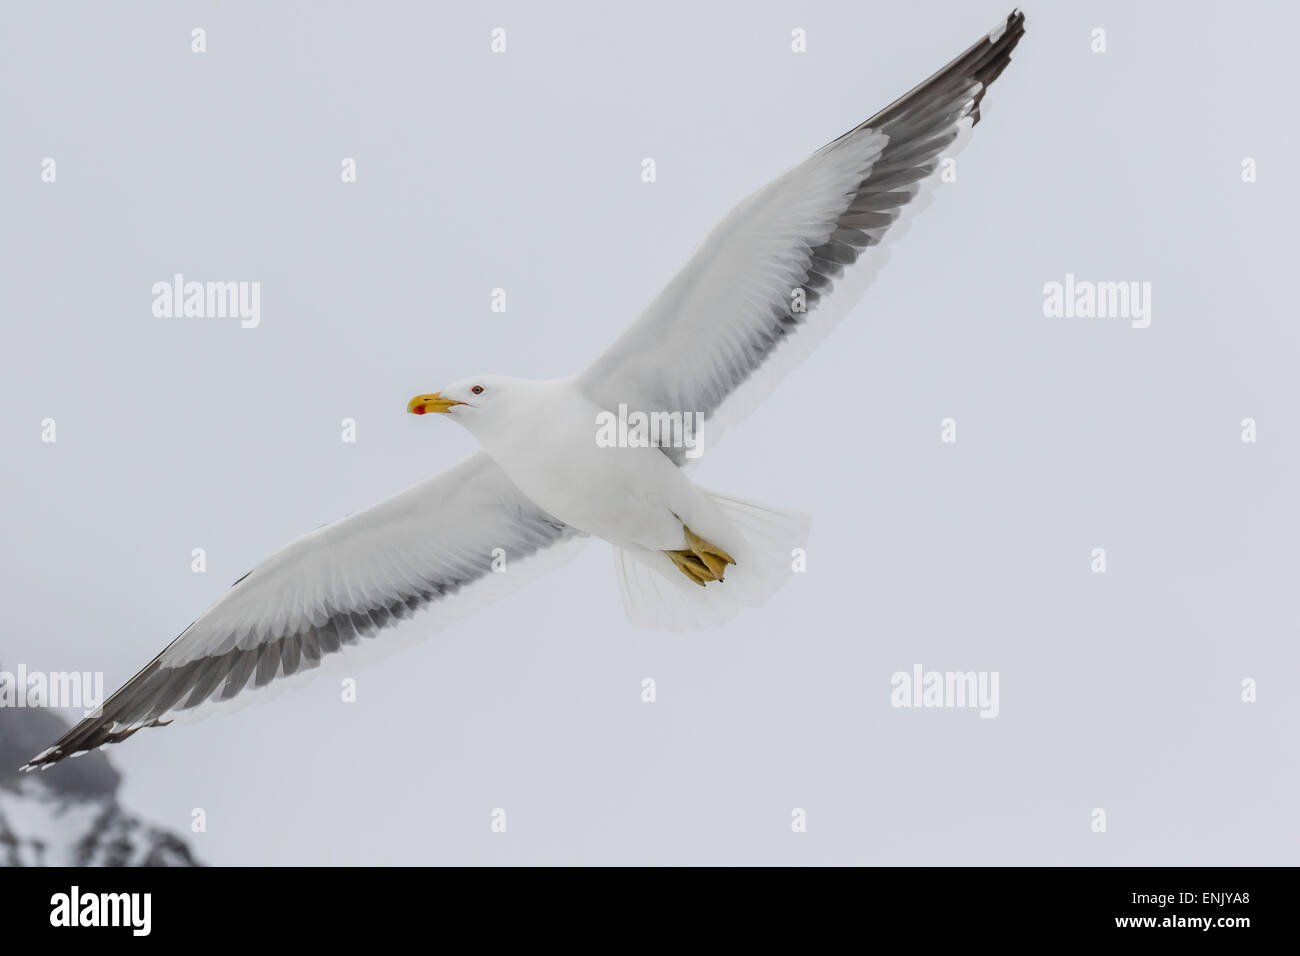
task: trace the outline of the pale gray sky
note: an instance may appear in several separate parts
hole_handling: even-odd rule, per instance
[[[325,680],[232,716],[141,734],[110,752],[133,810],[183,832],[197,806],[209,821],[193,848],[208,863],[938,863],[1295,864],[1300,777],[1296,468],[1300,461],[1293,257],[1298,143],[1288,99],[1300,13],[1282,4],[1088,2],[1031,4],[1028,29],[949,185],[917,220],[854,315],[699,467],[700,483],[812,514],[808,569],[763,608],[724,628],[684,635],[633,630],[624,621],[606,545],[596,541],[564,569],[416,647],[358,672],[357,704]],[[1008,12],[1003,0],[954,3],[661,3],[621,13],[602,4],[77,4],[13,6],[0,39],[0,254],[7,318],[0,380],[4,559],[0,661],[50,670],[102,670],[113,687],[136,671],[251,565],[299,534],[402,488],[471,452],[467,432],[403,413],[407,398],[471,374],[565,375],[590,359],[635,316],[731,204],[930,75]],[[890,676],[919,662],[927,669],[999,672],[1000,715],[890,707]],[[153,317],[151,285],[173,275],[261,282],[261,322]],[[1152,322],[1044,318],[1042,288],[1065,277],[1152,282]],[[507,29],[507,53],[489,53],[491,28]],[[208,573],[190,572],[193,547],[207,549]],[[358,421],[357,443],[340,442],[341,418]],[[939,442],[944,417],[958,421],[957,444]],[[343,158],[357,158],[358,182],[340,183]],[[40,443],[43,418],[57,419],[57,444]],[[489,832],[495,807],[508,811],[508,833]],[[489,311],[493,287],[509,293],[504,315]],[[207,30],[207,53],[190,52],[192,28]],[[1090,832],[1092,808],[1107,810],[1107,833]],[[808,833],[790,832],[794,807],[807,810]],[[1240,701],[1244,678],[1258,680],[1258,703]],[[1257,159],[1258,183],[1241,182],[1244,157]],[[807,30],[807,53],[790,52],[793,28]],[[642,158],[656,159],[658,182],[641,182]],[[57,183],[40,182],[45,157],[57,160]],[[1107,573],[1090,572],[1095,547],[1106,548]],[[1245,417],[1258,421],[1258,442],[1240,440]],[[645,677],[657,681],[657,703],[640,702]]]

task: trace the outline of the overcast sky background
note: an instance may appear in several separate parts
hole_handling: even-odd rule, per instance
[[[679,636],[628,627],[602,541],[550,576],[425,642],[357,672],[358,703],[342,704],[337,680],[318,681],[235,715],[141,734],[111,750],[130,809],[184,832],[207,863],[1295,864],[1300,827],[1300,675],[1296,480],[1300,443],[1294,267],[1299,143],[1291,113],[1297,10],[1277,3],[1032,3],[1027,35],[991,93],[953,184],[940,189],[855,312],[767,403],[704,458],[700,483],[812,514],[808,567],[766,606],[723,628]],[[662,3],[621,12],[602,4],[15,4],[0,35],[0,276],[7,301],[0,375],[2,663],[46,670],[102,670],[111,688],[131,676],[246,569],[299,534],[392,493],[470,454],[473,438],[450,423],[404,414],[407,398],[477,372],[561,376],[587,362],[636,315],[733,203],[915,85],[1000,21],[1005,2],[854,3]],[[178,271],[192,279],[261,281],[261,327],[241,330],[237,319],[154,318],[151,286]],[[912,668],[1000,672],[1000,715],[890,707],[890,674]],[[1043,317],[1043,283],[1079,278],[1152,282],[1152,323]],[[491,28],[506,28],[508,53],[489,52]],[[194,807],[207,811],[207,833],[187,834]],[[958,443],[939,442],[944,417],[957,419]],[[192,548],[206,548],[208,573],[190,572]],[[358,182],[340,183],[343,158],[357,158]],[[1241,182],[1242,158],[1258,160],[1258,183]],[[1258,703],[1240,701],[1242,679],[1258,680]],[[190,52],[193,27],[207,29],[207,53]],[[1240,441],[1244,417],[1258,420],[1258,443]],[[507,289],[508,312],[489,311],[494,287]],[[341,418],[357,420],[356,444],[340,441]],[[808,53],[790,52],[793,28],[807,30]],[[1107,810],[1107,833],[1090,832],[1092,808]],[[39,441],[45,417],[57,419],[57,444]],[[43,158],[57,160],[57,183],[39,181]],[[1094,547],[1106,548],[1108,572],[1090,572]],[[489,832],[495,807],[507,810],[507,833]],[[641,182],[642,158],[656,159],[658,182]],[[807,810],[807,833],[790,831],[794,807]],[[1106,29],[1107,53],[1090,52],[1095,27]],[[640,701],[645,677],[657,681],[657,703]]]

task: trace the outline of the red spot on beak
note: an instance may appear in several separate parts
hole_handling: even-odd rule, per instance
[[[411,410],[412,413],[418,415],[422,415],[426,413],[426,406],[421,404],[414,406]]]

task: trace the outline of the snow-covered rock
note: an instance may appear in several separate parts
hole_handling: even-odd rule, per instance
[[[66,731],[66,723],[47,709],[0,707],[0,866],[198,866],[187,845],[177,834],[151,825],[125,811],[116,800],[121,777],[103,753],[96,751],[35,773],[19,774],[16,769]]]

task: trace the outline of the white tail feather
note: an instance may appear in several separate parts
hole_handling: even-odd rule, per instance
[[[783,585],[792,572],[793,550],[806,544],[810,521],[806,515],[703,489],[736,530],[736,540],[713,541],[736,558],[736,565],[726,569],[724,580],[702,587],[690,581],[663,552],[614,548],[615,571],[628,619],[635,626],[681,631],[726,623],[746,607],[758,607]]]

